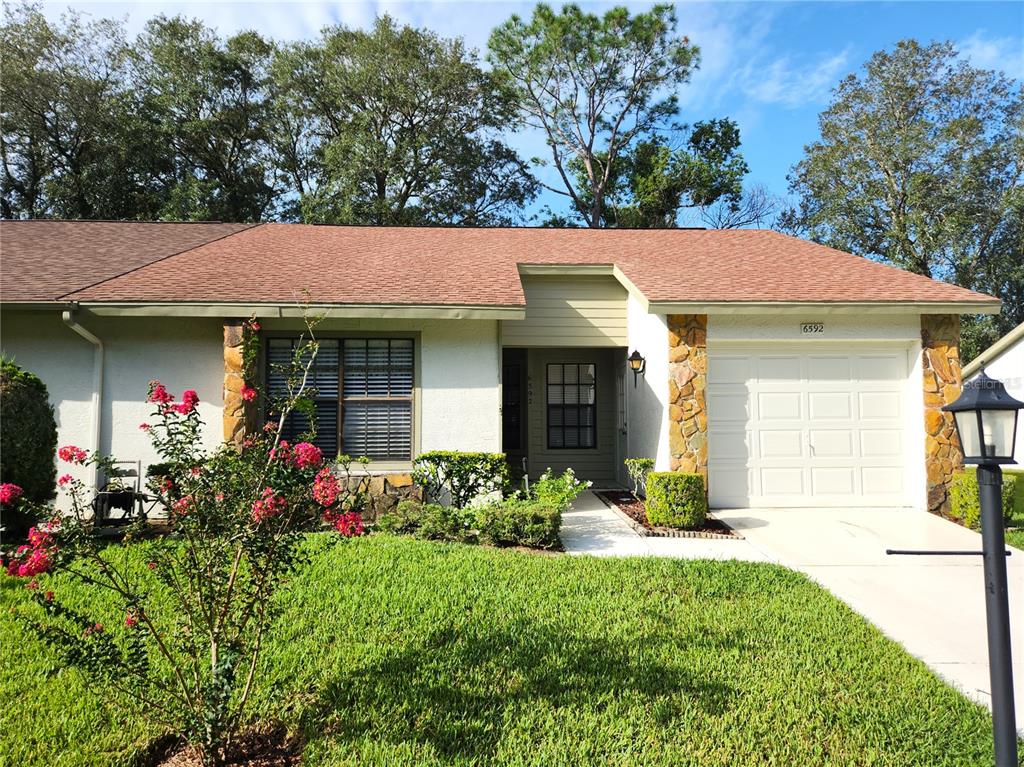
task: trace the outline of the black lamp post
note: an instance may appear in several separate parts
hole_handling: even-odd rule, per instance
[[[961,397],[942,409],[953,413],[965,463],[976,464],[980,499],[986,598],[986,607],[995,757],[996,767],[1018,767],[1005,545],[1002,509],[1002,473],[1000,465],[1015,463],[1013,458],[1018,412],[1024,405],[1009,395],[1002,383],[987,376],[983,368],[978,378],[964,384]]]
[[[634,387],[636,388],[639,375],[644,374],[645,370],[646,361],[637,350],[634,350],[627,359],[627,363],[634,374]]]

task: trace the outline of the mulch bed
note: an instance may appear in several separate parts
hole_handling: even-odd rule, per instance
[[[235,739],[224,760],[225,767],[297,767],[301,761],[303,743],[297,736],[290,736],[284,724],[259,724],[246,729]],[[155,753],[149,763],[155,767],[203,767],[203,761],[195,746],[181,745],[171,740],[154,749]]]
[[[642,535],[656,537],[700,538],[721,539],[742,539],[742,536],[717,519],[708,516],[703,527],[692,530],[683,530],[651,525],[647,518],[644,500],[636,497],[632,492],[608,490],[596,493],[603,501],[626,516],[635,530]]]

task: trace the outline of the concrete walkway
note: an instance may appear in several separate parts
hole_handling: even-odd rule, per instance
[[[573,504],[572,509],[563,515],[560,538],[567,552],[573,555],[618,556],[656,556],[686,559],[735,559],[751,561],[766,561],[767,557],[744,540],[681,538],[661,538],[641,536],[626,522],[591,491],[585,491]]]
[[[981,535],[925,512],[900,509],[838,509],[762,510],[717,511],[715,515],[740,532],[765,558],[803,572],[825,587],[969,697],[989,706],[990,700],[982,560],[977,556],[886,556],[885,549],[981,550]],[[1017,726],[1024,734],[1024,552],[1012,548],[1008,564]]]

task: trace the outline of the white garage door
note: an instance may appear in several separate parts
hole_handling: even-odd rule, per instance
[[[852,353],[779,347],[766,351],[763,344],[756,349],[728,348],[710,351],[708,385],[710,504],[719,508],[758,506],[907,506],[909,478],[906,470],[908,366],[906,347]]]

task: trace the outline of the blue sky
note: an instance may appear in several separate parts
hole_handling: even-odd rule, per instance
[[[830,91],[843,76],[859,69],[871,53],[910,36],[922,40],[951,40],[974,65],[999,70],[1024,81],[1024,2],[686,2],[676,4],[680,31],[702,48],[702,64],[690,83],[679,89],[684,122],[727,116],[739,122],[744,153],[751,170],[747,181],[764,185],[775,194],[786,194],[786,172],[801,158],[803,146],[817,137],[817,114],[828,105]],[[244,29],[254,29],[269,37],[283,40],[315,37],[323,26],[339,23],[364,27],[385,11],[404,23],[431,28],[444,36],[461,36],[483,53],[490,30],[513,13],[529,15],[533,2],[291,2],[279,0],[268,2],[153,0],[146,2],[46,2],[45,13],[57,17],[69,6],[94,16],[125,18],[130,32],[137,32],[152,14],[181,14],[201,18],[225,35]],[[547,156],[541,136],[525,133],[512,137],[512,143],[526,156]],[[584,9],[600,13],[614,3],[582,2]],[[625,3],[635,10],[647,8],[649,3]],[[559,198],[549,195],[544,201],[559,205]]]

